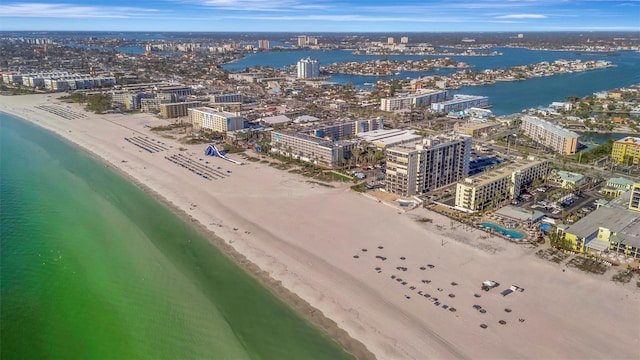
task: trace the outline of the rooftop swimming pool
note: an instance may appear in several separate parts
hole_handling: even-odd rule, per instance
[[[484,222],[480,225],[484,228],[487,228],[492,229],[504,235],[514,239],[522,239],[526,236],[524,234],[518,231],[513,230],[505,229],[495,224],[486,222]]]

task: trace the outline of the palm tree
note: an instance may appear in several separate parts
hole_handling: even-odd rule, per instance
[[[362,151],[359,147],[354,147],[351,151],[351,152],[354,157],[355,161],[355,165],[357,168],[359,157],[361,155]]]

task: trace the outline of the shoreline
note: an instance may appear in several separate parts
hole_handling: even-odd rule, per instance
[[[188,222],[224,253],[251,275],[267,283],[267,288],[332,338],[355,339],[353,344],[338,343],[348,352],[364,359],[369,355],[382,359],[463,358],[543,358],[547,357],[634,358],[632,350],[640,346],[640,337],[634,330],[640,317],[640,293],[634,284],[620,285],[608,281],[611,275],[593,276],[533,257],[537,249],[520,247],[476,229],[471,229],[421,207],[405,213],[351,191],[345,186],[327,188],[310,184],[302,177],[254,161],[240,167],[214,157],[199,160],[229,170],[222,179],[206,180],[170,162],[166,155],[179,154],[196,162],[202,157],[203,145],[180,145],[176,140],[162,138],[146,127],[166,123],[148,115],[97,115],[86,112],[77,105],[62,103],[54,95],[0,96],[0,105],[4,112],[44,128],[102,161]],[[167,150],[149,154],[122,139],[143,134],[153,140],[161,139]],[[500,296],[502,287],[489,293],[480,292],[478,284],[487,279],[495,280],[507,287],[512,283],[528,290],[506,297]],[[66,111],[81,113],[85,117],[68,120],[40,109],[45,103]],[[472,307],[481,304],[488,312],[482,315]],[[597,336],[603,332],[618,333],[616,338]],[[561,344],[553,341],[561,334],[567,340]],[[591,299],[577,307],[574,299]],[[356,354],[359,343],[367,352],[361,355]],[[439,302],[458,310],[448,312]],[[433,222],[419,222],[420,218],[429,218]],[[405,283],[394,279],[401,275]]]
[[[314,326],[318,330],[340,345],[346,352],[358,359],[376,359],[375,355],[368,350],[364,344],[353,338],[334,321],[326,316],[319,310],[282,285],[281,281],[276,280],[265,271],[231,246],[222,238],[168,199],[156,191],[129,174],[123,171],[110,162],[89,149],[71,141],[53,130],[42,125],[36,121],[31,121],[20,116],[0,109],[0,113],[2,113],[40,128],[82,152],[94,160],[104,165],[110,170],[153,198],[159,205],[168,209],[176,216],[194,229],[213,246],[248,275],[256,280],[268,291],[282,301],[296,313]]]

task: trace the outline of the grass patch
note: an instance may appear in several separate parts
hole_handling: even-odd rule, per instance
[[[421,217],[421,218],[416,219],[417,222],[426,223],[431,223],[434,221],[430,218]]]
[[[306,181],[309,183],[325,187],[330,188],[336,188],[333,185],[320,182],[316,181]]]
[[[327,174],[333,177],[338,180],[345,181],[353,181],[355,178],[348,175],[337,172],[332,170],[333,171],[329,171]]]
[[[352,190],[357,192],[364,193],[366,190],[366,182],[364,182],[351,186],[351,188]]]
[[[608,270],[608,266],[604,265],[593,259],[589,258],[578,256],[568,262],[566,266],[577,268],[582,271],[595,274],[602,275]]]

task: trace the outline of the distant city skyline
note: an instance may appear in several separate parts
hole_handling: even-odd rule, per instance
[[[143,0],[136,2],[117,0],[106,2],[94,0],[57,0],[44,2],[25,2],[5,1],[0,4],[0,31],[32,30],[37,31],[196,31],[222,32],[226,31],[279,32],[441,32],[486,31],[640,31],[640,0],[613,1],[505,0],[500,1],[440,0],[431,2],[403,0],[393,2],[377,0],[362,1],[350,0],[289,0],[275,1],[253,0],[165,0],[155,1]]]

